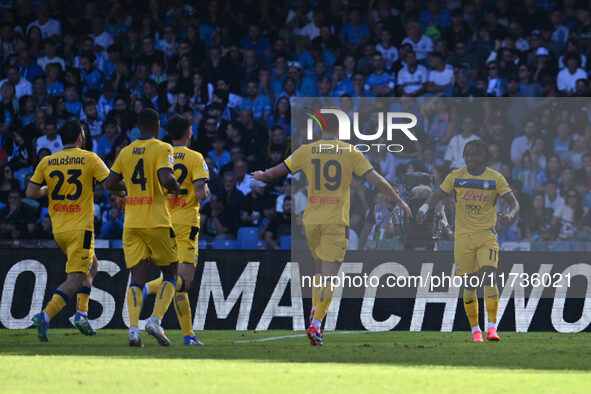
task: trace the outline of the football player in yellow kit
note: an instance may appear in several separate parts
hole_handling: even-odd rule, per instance
[[[488,317],[487,340],[494,341],[500,340],[496,328],[499,293],[496,281],[496,273],[498,265],[499,247],[495,227],[497,222],[497,202],[499,197],[505,200],[509,206],[510,212],[498,214],[499,224],[507,225],[514,221],[519,211],[519,205],[506,180],[501,174],[487,167],[490,157],[487,147],[482,140],[473,140],[466,144],[463,155],[467,166],[452,171],[445,179],[438,190],[432,193],[417,214],[417,220],[422,221],[427,212],[435,207],[440,200],[451,193],[455,193],[456,209],[455,222],[454,257],[456,275],[476,275],[480,278],[485,278],[484,295]],[[482,333],[479,325],[477,288],[470,285],[469,279],[463,290],[463,300],[466,314],[470,323],[474,342],[483,342]]]
[[[67,279],[54,292],[52,298],[43,311],[33,316],[33,322],[38,331],[38,338],[42,341],[48,341],[47,333],[50,321],[67,303],[69,299],[77,292],[77,311],[74,321],[75,326],[85,335],[95,335],[96,331],[90,325],[87,318],[89,297],[93,279],[96,274],[98,265],[94,250],[94,206],[93,199],[94,182],[104,182],[110,172],[98,155],[80,148],[84,145],[84,131],[78,120],[72,119],[67,121],[59,130],[64,149],[41,160],[29,182],[26,192],[27,198],[40,198],[47,195],[49,199],[49,213],[52,223],[55,240],[67,257],[66,267]]]
[[[188,293],[195,274],[198,258],[198,241],[200,217],[199,212],[199,202],[205,200],[209,195],[209,189],[207,184],[209,177],[209,170],[201,154],[187,147],[191,137],[191,131],[192,121],[190,117],[176,115],[169,119],[166,126],[173,143],[174,157],[174,172],[181,186],[177,198],[169,197],[169,209],[171,213],[173,229],[176,235],[179,263],[176,290],[176,295],[173,302],[179,323],[184,337],[183,342],[185,346],[204,345],[196,336],[192,328],[192,316]],[[144,284],[144,296],[156,293],[162,281],[162,277]]]
[[[117,158],[105,183],[106,187],[114,194],[127,190],[127,195],[122,242],[126,264],[131,272],[131,281],[127,296],[130,323],[129,336],[129,345],[135,347],[143,347],[138,326],[143,297],[143,287],[147,280],[149,272],[149,260],[159,267],[163,275],[152,315],[145,327],[147,333],[155,337],[160,345],[167,346],[172,345],[161,326],[161,319],[171,303],[176,290],[178,260],[177,247],[168,205],[168,192],[178,193],[180,186],[173,173],[174,158],[172,146],[155,138],[160,128],[159,114],[153,109],[143,109],[138,116],[138,125],[141,137],[122,149]]]
[[[325,317],[331,304],[334,290],[329,278],[337,275],[348,245],[350,198],[350,187],[353,174],[363,177],[404,210],[407,216],[411,218],[411,212],[408,206],[381,175],[376,172],[363,154],[347,143],[336,139],[339,125],[328,118],[328,126],[318,141],[301,146],[281,164],[264,171],[256,171],[251,174],[255,179],[267,182],[271,180],[301,171],[305,174],[308,186],[308,202],[304,213],[303,220],[307,242],[316,263],[317,272],[313,280],[311,321],[306,333],[312,346],[322,345],[322,321]]]

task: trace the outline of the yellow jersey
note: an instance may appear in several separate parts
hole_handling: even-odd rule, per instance
[[[40,186],[44,184],[48,185],[49,211],[54,233],[76,230],[87,230],[94,231],[94,181],[103,182],[109,174],[109,170],[102,160],[94,153],[75,147],[64,149],[51,155],[44,157],[37,166],[29,181]]]
[[[497,200],[499,196],[503,196],[511,192],[506,179],[498,172],[487,167],[481,175],[471,175],[465,167],[453,171],[448,175],[440,186],[441,190],[447,194],[455,191],[456,210],[455,219],[455,234],[460,235],[477,231],[488,230],[494,229],[497,218]]]
[[[353,173],[361,177],[373,169],[373,167],[361,152],[356,151],[352,145],[335,139],[323,139],[300,147],[284,161],[284,164],[292,174],[302,170],[306,176],[308,187],[308,200],[303,219],[303,225],[328,224],[336,224],[349,226],[350,196],[350,187]]]
[[[178,198],[174,199],[169,196],[169,208],[171,215],[173,224],[182,224],[199,227],[199,222],[200,218],[199,211],[200,203],[195,191],[194,182],[201,180],[209,180],[209,171],[202,154],[190,149],[185,146],[176,145],[173,147],[174,153],[174,173],[181,187],[178,194]]]
[[[159,182],[158,172],[164,170],[173,170],[174,163],[172,146],[154,138],[136,140],[126,147],[122,149],[111,169],[110,170],[124,179],[127,191],[127,197],[124,228],[141,228],[172,227],[171,216],[168,208],[167,191]]]

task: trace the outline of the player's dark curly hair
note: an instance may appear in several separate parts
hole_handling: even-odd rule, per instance
[[[473,148],[480,152],[478,153],[483,157],[484,163],[485,167],[486,166],[490,165],[492,161],[492,157],[486,145],[481,139],[476,139],[478,140],[473,140],[468,142],[465,147],[463,153],[463,158],[466,154],[466,152],[469,147],[475,147]]]

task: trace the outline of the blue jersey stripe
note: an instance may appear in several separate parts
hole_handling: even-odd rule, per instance
[[[466,179],[458,178],[454,180],[454,188],[466,188],[484,190],[496,190],[496,180],[476,179]]]

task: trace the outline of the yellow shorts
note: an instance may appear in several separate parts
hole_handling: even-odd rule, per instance
[[[94,254],[94,233],[89,230],[72,230],[54,233],[54,239],[61,249],[67,256],[66,268],[65,272],[67,273],[80,272],[88,275],[92,266]]]
[[[483,266],[489,266],[497,268],[498,264],[498,255],[499,249],[497,235],[494,230],[488,230],[456,236],[454,243],[454,251],[455,271],[456,275],[472,274],[477,273]]]
[[[178,261],[177,248],[175,234],[171,227],[157,227],[155,228],[124,228],[122,237],[124,253],[127,268],[131,268],[138,264],[141,260],[151,260],[156,266],[167,266]]]
[[[174,232],[175,232],[178,251],[178,257],[179,263],[192,263],[195,268],[197,265],[199,228],[198,227],[181,224],[173,224]]]
[[[343,225],[331,224],[322,224],[318,225],[305,225],[305,232],[308,244],[313,256],[316,260],[320,260],[330,262],[342,262],[345,255],[349,240],[349,228]]]

